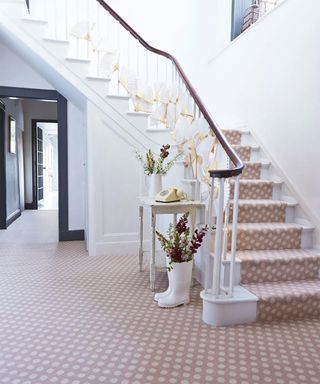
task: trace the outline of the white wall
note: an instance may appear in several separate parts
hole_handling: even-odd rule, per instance
[[[34,70],[23,60],[18,56],[14,53],[5,45],[0,41],[0,50],[1,54],[0,67],[0,86],[23,87],[28,88],[49,89],[53,89],[52,85],[50,84]]]
[[[127,0],[109,0],[108,4],[144,38],[147,42],[155,47],[166,51],[174,55],[178,60],[195,87],[199,90],[203,81],[202,70],[209,59],[217,54],[230,42],[231,28],[231,6],[232,0],[165,0],[159,1],[141,0],[137,1]]]
[[[193,71],[194,55],[197,37],[197,21],[195,16],[198,5],[198,0],[166,0],[158,1],[142,0],[138,1],[126,0],[111,0],[107,3],[132,27],[151,45],[156,48],[164,50],[176,56],[188,75],[193,76]]]
[[[311,218],[316,226],[320,229],[320,183],[318,179],[319,172],[317,168],[320,163],[320,152],[318,146],[320,142],[320,49],[320,25],[318,16],[320,12],[320,1],[310,0],[307,7],[298,0],[283,1],[283,3],[260,20],[251,28],[237,38],[232,44],[210,63],[208,83],[205,98],[213,116],[224,129],[246,125],[263,145],[286,179],[299,202]]]

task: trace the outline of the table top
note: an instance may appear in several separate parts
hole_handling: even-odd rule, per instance
[[[150,206],[151,207],[155,206],[156,207],[175,207],[194,206],[203,206],[204,204],[203,202],[199,201],[186,200],[182,200],[177,202],[167,202],[169,203],[158,202],[151,198],[147,197],[138,197],[139,201],[144,205]]]

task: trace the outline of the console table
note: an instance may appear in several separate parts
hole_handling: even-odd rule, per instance
[[[142,270],[144,253],[143,244],[144,213],[144,208],[148,209],[150,213],[151,239],[150,271],[150,287],[153,292],[155,285],[155,277],[156,267],[155,263],[156,251],[156,215],[169,214],[173,215],[173,225],[177,224],[177,215],[189,212],[190,214],[190,222],[191,234],[195,230],[196,210],[204,204],[198,201],[183,200],[179,202],[165,203],[157,202],[153,199],[146,197],[139,197],[139,213],[140,229],[139,233],[140,237],[139,246],[139,267],[141,272]]]

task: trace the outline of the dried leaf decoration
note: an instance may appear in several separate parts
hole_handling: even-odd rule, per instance
[[[72,27],[70,31],[70,35],[79,39],[85,40],[88,41],[92,41],[92,32],[95,26],[95,24],[90,22],[86,20],[83,20],[78,22]]]
[[[119,69],[119,53],[116,51],[110,51],[112,52],[108,52],[104,53],[100,59],[100,74],[108,77],[109,76],[114,72]]]

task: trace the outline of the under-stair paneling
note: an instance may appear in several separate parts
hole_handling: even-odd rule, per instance
[[[135,158],[134,144],[123,140],[117,127],[112,120],[108,119],[92,104],[88,103],[87,111],[88,125],[87,135],[88,139],[88,147],[87,151],[89,176],[88,181],[88,191],[89,205],[88,209],[89,221],[89,231],[92,241],[88,252],[93,255],[102,255],[111,249],[137,246],[138,235],[137,231],[138,213],[138,199],[140,184],[140,166]],[[106,120],[102,125],[102,118]]]

